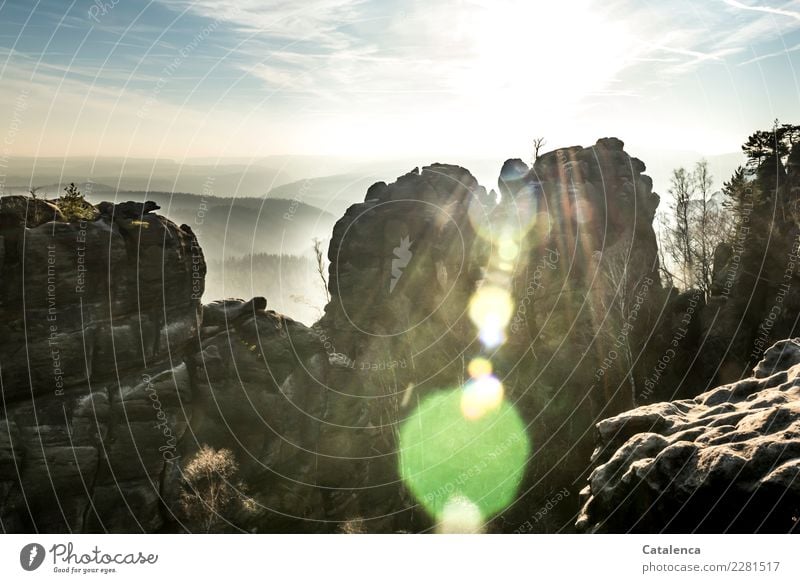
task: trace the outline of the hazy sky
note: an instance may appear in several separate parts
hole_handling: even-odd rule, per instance
[[[455,156],[526,156],[532,136],[546,135],[549,145],[589,144],[602,135],[616,135],[643,149],[685,149],[710,155],[734,151],[751,131],[770,126],[773,118],[800,123],[800,93],[796,71],[800,63],[800,0],[605,1],[423,0],[96,0],[0,0],[0,137],[7,155],[107,155],[181,158],[199,156],[259,156],[282,153],[393,156],[451,154]]]

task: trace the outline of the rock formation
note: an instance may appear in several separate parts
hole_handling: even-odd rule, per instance
[[[606,138],[587,148],[573,147],[543,154],[529,170],[521,161],[507,161],[499,179],[504,199],[493,218],[496,231],[517,230],[520,253],[513,275],[515,309],[509,341],[499,353],[508,390],[529,425],[534,451],[528,466],[527,494],[507,514],[504,528],[516,529],[537,513],[557,491],[573,488],[572,483],[584,470],[594,443],[591,428],[598,419],[630,408],[639,387],[639,368],[642,361],[642,349],[656,324],[656,316],[665,300],[658,273],[658,251],[652,223],[659,199],[641,161],[627,154],[620,139]],[[575,491],[543,519],[531,527],[532,532],[554,532],[570,522],[577,498]]]
[[[586,532],[699,532],[784,533],[797,531],[800,520],[800,339],[779,341],[767,351],[750,378],[719,387],[690,399],[644,406],[603,421],[597,425],[599,445],[593,456],[595,467],[589,478],[589,485],[580,493],[584,503],[577,526]]]
[[[351,375],[354,364],[325,353],[326,336],[267,309],[266,299],[217,301],[201,307],[205,267],[202,251],[191,230],[155,214],[156,206],[142,203],[100,204],[91,220],[69,220],[51,203],[19,197],[0,198],[0,244],[3,278],[0,282],[0,376],[3,399],[0,440],[0,520],[6,532],[167,532],[193,529],[180,504],[182,469],[203,444],[232,451],[252,506],[248,512],[225,517],[215,529],[269,532],[324,532],[337,530],[345,519],[360,517],[362,505],[389,515],[397,506],[398,484],[389,484],[389,492],[372,478],[393,472],[394,458],[374,455],[388,431],[371,423],[377,401],[347,396],[342,370]],[[355,499],[365,484],[374,486]],[[391,523],[377,529],[393,530]]]
[[[78,220],[49,202],[21,197],[0,198],[0,392],[0,522],[10,532],[168,532],[197,529],[186,517],[180,499],[188,490],[182,471],[203,445],[232,452],[248,506],[227,514],[216,530],[272,532],[331,532],[343,528],[380,532],[429,530],[436,527],[404,485],[399,466],[399,429],[426,397],[464,386],[472,358],[487,359],[526,430],[531,450],[517,500],[484,526],[488,532],[562,532],[572,530],[579,507],[575,484],[589,475],[598,421],[601,441],[580,529],[593,530],[655,529],[668,503],[642,486],[686,501],[662,479],[678,458],[695,466],[685,479],[714,478],[698,487],[705,500],[742,458],[764,463],[784,460],[775,448],[792,440],[790,372],[764,375],[695,398],[624,412],[639,404],[701,394],[718,378],[741,376],[731,364],[745,362],[757,339],[758,325],[774,313],[768,300],[753,301],[754,292],[771,297],[791,256],[799,167],[792,161],[781,184],[779,242],[740,259],[728,293],[717,293],[707,302],[692,290],[682,293],[662,288],[653,218],[659,201],[642,162],[626,153],[622,141],[605,137],[589,148],[571,147],[544,154],[531,166],[511,159],[501,169],[498,200],[461,167],[436,164],[412,171],[391,184],[378,183],[335,224],[328,252],[330,301],[321,320],[310,329],[268,309],[267,299],[222,300],[201,306],[206,261],[193,231],[157,215],[154,203],[100,203]],[[738,502],[745,493],[772,492],[789,474],[783,463],[779,474],[743,474],[730,494]],[[483,290],[495,288],[493,316],[507,317],[491,339],[482,335],[472,304]],[[783,295],[771,335],[793,330],[799,304],[791,293]],[[736,251],[722,248],[715,261],[719,277],[735,262]],[[689,529],[692,513],[680,514],[664,529]],[[794,357],[780,363],[772,350],[760,365],[788,369]],[[616,506],[631,488],[636,501],[656,508]],[[760,275],[751,268],[765,254],[778,259]],[[746,530],[754,519],[745,511],[731,529]],[[722,520],[713,514],[698,529],[719,529]],[[784,525],[775,514],[762,528],[779,531]],[[747,431],[729,428],[748,418]],[[644,511],[644,524],[629,523]]]
[[[52,532],[103,530],[129,531],[158,529],[162,522],[159,494],[167,466],[160,450],[170,436],[179,437],[185,426],[184,416],[179,414],[181,398],[189,398],[188,373],[182,361],[186,345],[196,335],[205,268],[202,252],[189,228],[179,228],[140,204],[101,205],[93,219],[67,221],[53,204],[19,197],[0,198],[0,327],[0,343],[3,407],[0,455],[0,505],[4,530]],[[158,381],[156,393],[169,419],[162,431],[152,427],[160,421],[146,381],[149,377]]]
[[[485,267],[485,248],[468,216],[474,205],[491,204],[486,191],[466,169],[437,164],[401,176],[394,184],[377,183],[369,189],[364,203],[351,206],[335,226],[328,254],[330,265],[329,287],[331,298],[320,325],[330,335],[336,351],[350,358],[358,369],[378,371],[416,369],[416,374],[398,380],[403,389],[406,381],[420,384],[423,378],[441,373],[456,362],[463,373],[463,366],[457,353],[448,353],[447,347],[468,345],[475,337],[464,310]]]
[[[351,207],[335,227],[329,250],[331,300],[320,323],[311,330],[266,310],[264,300],[219,302],[200,308],[204,264],[199,246],[188,227],[178,227],[153,213],[155,206],[99,204],[94,221],[66,221],[51,204],[19,198],[3,200],[3,309],[16,336],[3,350],[6,438],[3,463],[14,470],[4,485],[4,522],[12,530],[78,530],[172,530],[180,528],[179,498],[181,466],[203,443],[233,451],[258,510],[251,516],[238,518],[232,528],[301,531],[332,531],[342,521],[359,519],[369,531],[429,529],[431,523],[402,486],[397,466],[397,428],[425,396],[464,384],[466,362],[484,352],[468,313],[471,298],[486,281],[497,281],[497,252],[509,225],[524,223],[512,236],[517,250],[502,275],[516,307],[524,304],[531,277],[545,250],[555,249],[560,258],[542,274],[542,289],[556,289],[567,281],[562,300],[528,298],[536,303],[509,330],[508,343],[491,357],[538,445],[525,488],[547,494],[539,480],[560,488],[586,466],[552,457],[562,440],[582,440],[601,411],[616,411],[612,398],[578,383],[563,400],[576,399],[578,407],[562,407],[554,397],[565,377],[557,340],[579,325],[587,342],[599,330],[573,300],[591,292],[591,270],[602,263],[593,253],[604,249],[601,216],[635,228],[615,230],[615,248],[630,247],[643,254],[636,277],[649,277],[654,269],[652,211],[656,202],[642,164],[623,153],[621,141],[608,139],[588,149],[574,148],[545,155],[531,171],[516,163],[516,189],[506,167],[501,182],[505,202],[498,204],[464,168],[435,164],[370,188],[364,203]],[[54,393],[45,297],[22,302],[21,289],[43,296],[42,265],[51,242],[61,249],[55,274],[59,334],[71,334],[62,343],[63,395]],[[38,510],[20,512],[31,472],[55,476],[31,497]],[[594,356],[579,366],[582,383],[591,377],[599,360]],[[518,518],[499,517],[488,530],[514,530]],[[540,503],[536,495],[523,497],[522,516]],[[79,264],[76,250],[84,239],[91,259]],[[543,324],[527,316],[551,313],[554,317]],[[39,378],[25,381],[29,361]],[[81,296],[75,293],[78,277],[87,280]],[[31,221],[29,205],[44,205]],[[86,459],[63,460],[78,450]],[[534,388],[524,376],[540,379]]]

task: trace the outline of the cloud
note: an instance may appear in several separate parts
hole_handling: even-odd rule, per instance
[[[747,45],[775,37],[776,32],[793,30],[797,23],[775,25],[775,15],[798,17],[797,13],[782,7],[753,6],[734,0],[722,0],[734,14],[693,3],[642,6],[631,0],[599,3],[588,0],[565,1],[562,8],[512,0],[445,0],[405,4],[402,11],[393,11],[390,4],[373,0],[310,0],[301,4],[291,0],[160,0],[175,9],[187,9],[206,18],[227,21],[239,32],[241,41],[234,51],[251,59],[239,68],[264,81],[270,89],[335,93],[378,91],[384,85],[396,90],[457,91],[469,84],[477,66],[481,75],[496,71],[500,76],[509,74],[508,62],[533,62],[522,54],[527,42],[533,55],[543,46],[552,46],[568,66],[580,71],[582,62],[564,51],[568,46],[585,51],[581,56],[587,67],[580,74],[595,80],[585,94],[602,93],[606,85],[637,64],[648,63],[658,79],[683,75],[708,62],[723,62],[729,57],[746,49]],[[544,57],[538,59],[537,68],[545,74],[559,70]],[[423,69],[427,74],[410,77],[409,72]],[[487,79],[485,83],[499,83],[503,79]],[[498,67],[486,62],[495,58]],[[522,43],[515,37],[528,36]],[[584,20],[594,25],[582,27]]]
[[[740,67],[746,65],[777,57],[784,57],[794,52],[800,51],[800,43],[791,47],[757,56],[748,60],[739,63]]]
[[[239,31],[247,35],[261,34],[279,39],[310,42],[330,48],[344,48],[349,46],[351,39],[347,34],[339,30],[345,25],[359,18],[359,8],[366,0],[307,0],[300,2],[293,0],[161,0],[161,3],[177,10],[188,9],[196,14],[215,21],[224,21],[235,25]]]
[[[736,0],[722,0],[727,4],[735,8],[777,15],[785,16],[799,20],[800,20],[800,12],[797,12],[781,8],[777,8],[765,6],[754,6],[745,4]]]
[[[251,65],[243,65],[241,69],[265,81],[269,86],[281,91],[294,91],[307,90],[311,88],[313,84],[311,77],[306,71],[275,66],[265,63],[258,63]]]
[[[136,130],[135,114],[168,65],[199,30],[215,22],[213,34],[171,74],[147,120],[148,138],[161,141],[165,126],[154,122],[180,119],[188,134],[209,115],[232,125],[252,116],[247,132],[259,128],[275,142],[295,138],[302,148],[328,141],[327,149],[336,150],[349,139],[354,148],[419,148],[422,141],[459,148],[504,146],[511,132],[561,132],[567,124],[583,130],[587,123],[608,124],[614,109],[627,116],[635,105],[643,112],[657,99],[665,109],[694,90],[703,70],[752,63],[799,49],[794,34],[800,27],[794,4],[763,5],[770,0],[741,0],[646,2],[635,0],[564,0],[557,2],[534,2],[527,0],[287,0],[157,0],[151,16],[129,26],[101,22],[72,67],[63,56],[48,51],[36,69],[36,83],[59,88],[59,98],[70,104],[61,123],[70,131],[74,120],[88,120],[78,109],[88,93],[87,108],[125,138],[133,132],[143,141],[144,129]],[[34,55],[9,55],[21,81]],[[223,143],[233,132],[208,133],[208,144]],[[776,53],[778,37],[792,48]]]

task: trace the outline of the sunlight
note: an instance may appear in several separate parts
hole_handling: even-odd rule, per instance
[[[465,497],[460,495],[455,495],[447,500],[444,507],[440,524],[438,525],[437,532],[441,534],[473,534],[481,532],[483,520],[479,508],[472,501]]]
[[[503,401],[504,391],[501,381],[492,375],[486,375],[471,380],[466,383],[462,394],[461,405],[462,413],[466,419],[473,420],[479,419],[488,413],[498,408]]]
[[[471,84],[470,91],[477,91],[484,98],[511,100],[514,105],[557,106],[552,115],[566,114],[570,105],[588,95],[606,89],[626,64],[626,59],[637,42],[628,29],[628,23],[618,19],[612,21],[602,5],[590,0],[569,0],[561,2],[534,2],[515,0],[472,0],[477,9],[463,25],[465,35],[473,37],[474,57],[466,76]],[[475,76],[481,80],[476,87]]]
[[[468,366],[468,372],[471,378],[475,379],[492,374],[493,369],[491,362],[487,359],[479,356],[471,361]]]
[[[481,342],[488,348],[493,348],[502,344],[505,340],[505,329],[509,322],[512,314],[513,303],[508,290],[493,286],[486,286],[477,290],[470,301],[469,314],[472,321],[478,329]]]

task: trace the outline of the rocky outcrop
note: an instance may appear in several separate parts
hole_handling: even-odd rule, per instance
[[[638,391],[645,362],[643,346],[648,343],[666,297],[660,285],[658,251],[652,223],[659,199],[641,161],[625,152],[623,142],[615,138],[606,138],[587,148],[576,146],[543,154],[530,169],[518,160],[505,163],[499,181],[505,199],[492,217],[493,231],[509,238],[520,250],[513,272],[514,310],[508,343],[500,350],[498,368],[503,372],[509,394],[528,423],[534,451],[528,466],[525,496],[505,514],[506,524],[518,529],[541,510],[555,493],[573,488],[574,480],[584,472],[593,444],[591,427],[601,418],[630,408]],[[529,529],[532,533],[563,530],[577,509],[575,491]]]
[[[372,368],[384,372],[388,368],[406,370],[411,362],[418,372],[414,378],[404,377],[397,382],[412,381],[419,384],[424,376],[435,376],[454,364],[454,355],[436,352],[448,345],[468,345],[475,337],[464,309],[483,274],[487,253],[470,218],[470,211],[491,203],[485,190],[467,170],[454,166],[435,164],[407,173],[392,184],[377,183],[368,190],[364,204],[352,205],[334,227],[328,253],[330,262],[329,287],[331,298],[320,325],[331,337],[336,352],[346,355],[357,367]]]
[[[753,378],[689,400],[626,411],[641,403],[699,394],[717,377],[741,377],[728,365],[752,347],[758,323],[775,310],[751,299],[764,279],[742,268],[726,298],[662,289],[653,219],[659,200],[640,160],[627,154],[620,139],[604,137],[593,146],[565,148],[541,155],[531,168],[519,159],[505,162],[499,179],[500,199],[488,192],[462,167],[438,164],[416,169],[390,184],[379,182],[336,223],[328,252],[330,301],[320,322],[310,329],[270,310],[266,298],[222,300],[201,306],[205,269],[203,254],[193,232],[158,215],[153,203],[101,203],[75,218],[51,202],[20,197],[0,198],[0,391],[0,520],[5,531],[76,532],[168,532],[194,529],[179,504],[187,463],[203,445],[231,451],[240,471],[237,476],[252,504],[225,517],[215,530],[274,532],[331,532],[342,526],[375,532],[425,531],[436,527],[403,483],[398,461],[400,428],[428,396],[464,387],[473,358],[490,361],[509,409],[521,418],[529,453],[517,499],[483,526],[488,532],[551,532],[571,530],[580,507],[574,485],[586,478],[599,420],[601,442],[580,527],[585,530],[648,530],[672,509],[669,497],[687,502],[664,530],[689,528],[694,504],[686,494],[702,477],[700,500],[706,500],[739,465],[750,468],[727,490],[738,505],[746,493],[769,495],[789,471],[772,444],[792,440],[793,423],[774,431],[792,411],[794,352],[767,353]],[[775,330],[783,331],[798,306],[784,293]],[[678,460],[693,468],[677,491],[667,478]],[[477,321],[486,306],[501,326],[487,337]],[[788,164],[781,192],[793,196],[797,164]],[[735,260],[736,249],[720,249],[715,260],[718,272]],[[713,531],[722,522],[714,513],[697,529]],[[745,510],[730,529],[747,530],[750,518]],[[780,460],[780,474],[752,470]],[[474,302],[488,289],[497,291],[478,310]],[[628,493],[642,504],[625,511]],[[782,530],[777,516],[762,529]],[[474,468],[453,468],[458,480]],[[768,271],[778,278],[780,260]],[[792,220],[778,230],[790,234]],[[792,214],[788,198],[780,206]]]
[[[0,290],[0,375],[3,396],[0,498],[5,531],[157,530],[162,523],[160,489],[167,467],[159,449],[167,439],[153,425],[158,423],[147,379],[154,379],[163,408],[174,408],[189,397],[188,372],[181,362],[187,343],[196,335],[205,268],[202,252],[189,227],[178,227],[139,204],[101,207],[92,219],[68,221],[54,205],[21,197],[0,198],[0,247],[2,251]],[[182,415],[169,415],[169,434],[178,438],[186,425]]]
[[[358,482],[350,479],[340,484],[360,485],[359,491],[346,487],[336,496],[358,498],[365,529],[372,531],[421,529],[431,525],[403,487],[398,470],[396,437],[401,423],[428,394],[463,383],[466,361],[480,350],[466,307],[484,273],[489,245],[479,235],[472,215],[489,213],[493,200],[466,169],[437,163],[402,175],[393,184],[378,183],[369,188],[364,202],[350,207],[334,228],[328,252],[330,301],[317,329],[336,369],[329,383],[340,392],[335,400],[339,426],[325,424],[321,430],[332,437],[321,441],[332,445],[326,456],[339,451],[361,457]]]
[[[800,339],[780,341],[768,350],[753,371],[752,377],[714,389],[689,400],[659,403],[639,408],[600,422],[597,426],[599,445],[593,457],[594,467],[587,486],[581,494],[584,504],[577,524],[581,530],[591,532],[743,532],[796,532],[800,523]]]
[[[185,465],[203,445],[231,451],[238,468],[237,479],[252,502],[246,511],[229,512],[215,524],[214,531],[319,532],[336,531],[344,520],[361,516],[363,506],[390,517],[375,528],[392,531],[391,512],[399,507],[397,484],[390,485],[390,496],[376,479],[378,466],[393,466],[394,458],[374,455],[388,431],[370,423],[376,401],[343,392],[342,370],[352,379],[352,363],[326,354],[323,335],[267,309],[266,298],[220,301],[201,306],[206,263],[199,245],[188,226],[177,226],[154,212],[158,207],[145,203],[99,204],[89,220],[67,220],[54,204],[20,197],[0,198],[0,244],[3,278],[0,282],[0,375],[3,399],[0,416],[0,521],[5,532],[171,532],[197,529],[180,504]],[[355,495],[369,485],[366,496]]]
[[[325,353],[325,335],[266,309],[266,299],[256,298],[250,301],[226,300],[206,305],[196,348],[186,359],[192,388],[191,421],[178,449],[186,461],[201,443],[233,451],[240,468],[239,476],[256,504],[252,511],[235,522],[239,528],[261,532],[332,532],[349,520],[371,517],[370,529],[384,532],[396,529],[393,515],[401,506],[397,484],[381,481],[393,472],[396,464],[392,455],[375,455],[390,443],[388,429],[370,421],[379,419],[384,404],[352,381],[364,379],[344,357]]]
[[[513,531],[545,503],[550,492],[558,492],[583,472],[592,447],[591,426],[604,416],[630,407],[632,389],[625,372],[635,355],[626,360],[609,357],[620,332],[632,347],[645,338],[663,295],[658,277],[658,254],[652,223],[658,201],[642,162],[625,153],[622,141],[609,137],[588,148],[573,147],[544,154],[531,169],[518,159],[505,162],[500,177],[501,202],[492,197],[462,168],[438,164],[413,171],[390,185],[379,183],[370,188],[364,203],[352,206],[335,227],[329,250],[331,300],[319,325],[326,335],[328,351],[341,355],[361,376],[345,380],[345,386],[357,387],[360,396],[381,400],[371,424],[397,426],[426,395],[464,385],[467,363],[477,355],[491,359],[508,396],[527,424],[534,449],[519,502],[488,525],[488,530]],[[509,290],[510,317],[505,345],[486,348],[470,316],[470,302],[484,285]],[[628,266],[623,287],[629,305],[621,319],[612,301],[619,282],[608,280],[623,260]],[[552,524],[569,522],[576,509],[574,495],[549,517]],[[398,482],[397,470],[390,466],[381,481]],[[389,440],[380,455],[391,455],[398,447]],[[418,520],[406,528],[427,528],[430,523]],[[538,524],[537,529],[548,530],[552,525]]]

